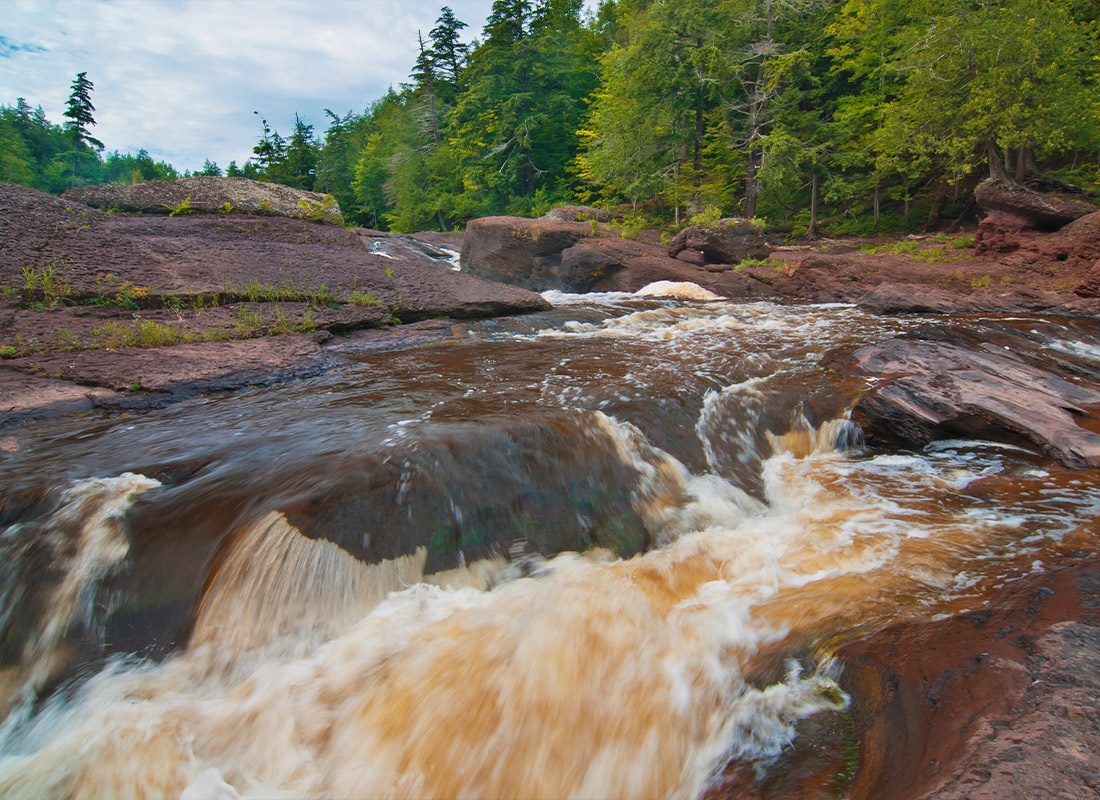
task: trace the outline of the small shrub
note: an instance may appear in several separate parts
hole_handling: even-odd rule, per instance
[[[374,306],[381,303],[380,298],[372,292],[362,293],[355,289],[350,298],[350,303],[359,306]]]
[[[0,348],[0,359],[14,358],[18,355],[18,351],[16,347],[12,345],[2,345]]]
[[[297,202],[298,207],[302,212],[301,216],[307,220],[321,222],[330,219],[335,219],[336,215],[328,213],[336,207],[336,201],[334,196],[330,194],[326,194],[320,202],[311,201],[306,198],[299,198]]]
[[[648,222],[644,216],[633,214],[624,217],[621,223],[620,232],[620,236],[625,239],[634,240],[638,240],[647,226]]]
[[[718,223],[723,217],[721,210],[716,206],[711,205],[706,207],[701,211],[689,216],[687,221],[690,225],[694,225],[708,227],[712,227]]]
[[[262,325],[262,315],[243,306],[237,309],[237,319],[236,326],[238,335],[242,338],[248,338],[254,336],[260,329]]]
[[[228,215],[233,211],[233,205],[228,201],[227,201],[217,208],[217,212],[221,214]]]
[[[770,263],[769,259],[747,258],[738,263],[734,268],[737,271],[739,271],[751,268],[766,266]]]
[[[190,196],[186,196],[181,203],[175,206],[168,204],[160,204],[169,211],[169,216],[172,217],[183,214],[189,214],[195,212],[191,205],[191,200]]]

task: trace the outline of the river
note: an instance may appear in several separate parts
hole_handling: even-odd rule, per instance
[[[364,350],[324,376],[134,416],[64,420],[0,432],[0,704],[0,793],[5,797],[486,797],[700,797],[731,758],[766,768],[808,731],[807,720],[835,720],[840,733],[817,744],[842,751],[847,697],[838,685],[837,645],[896,619],[958,612],[1071,548],[1100,511],[1100,483],[1094,473],[1062,471],[1031,452],[994,442],[941,441],[915,453],[868,449],[846,412],[862,387],[820,368],[824,355],[906,334],[928,319],[874,317],[849,306],[777,306],[615,295],[549,295],[555,309],[530,317],[463,323],[447,341],[417,348]],[[1099,340],[1043,323],[1050,347],[1094,358]]]

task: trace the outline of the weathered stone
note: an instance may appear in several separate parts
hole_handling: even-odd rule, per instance
[[[553,209],[546,213],[542,218],[561,221],[578,222],[587,222],[591,220],[603,223],[611,221],[613,215],[608,211],[594,207],[575,205],[565,205]]]
[[[927,286],[889,282],[881,284],[868,292],[859,300],[858,306],[875,314],[922,313],[954,313],[969,309],[967,298],[958,292]]]
[[[1079,199],[1056,194],[1040,194],[1021,185],[986,179],[975,190],[975,200],[986,213],[999,212],[1026,221],[1030,227],[1046,231],[1056,230],[1078,218],[1097,211],[1096,207]]]
[[[1100,297],[1100,259],[1092,267],[1081,283],[1074,289],[1074,293],[1080,297],[1089,298],[1095,298]]]
[[[472,220],[467,226],[461,257],[462,268],[470,274],[538,291],[563,288],[562,252],[593,232],[591,226],[584,223],[555,220],[499,216]]]
[[[929,342],[897,339],[857,350],[846,367],[853,372],[878,379],[874,387],[860,398],[852,416],[867,432],[870,440],[890,441],[920,446],[937,439],[959,437],[1000,440],[1035,446],[1069,468],[1100,466],[1100,438],[1078,422],[1100,423],[1090,410],[1100,407],[1100,388],[1084,382],[1072,383],[1058,375],[1027,362],[1000,348],[973,349],[948,342]]]
[[[684,249],[675,256],[677,260],[690,264],[701,267],[707,264],[706,258],[704,253],[698,250],[690,249]]]
[[[308,219],[339,224],[342,220],[340,208],[330,195],[296,189],[278,184],[261,182],[239,177],[227,178],[208,176],[197,176],[171,181],[149,181],[133,184],[102,184],[67,190],[61,197],[98,208],[147,214],[198,213],[231,213]]]
[[[691,226],[679,232],[669,246],[668,253],[673,259],[685,250],[700,251],[707,263],[737,264],[747,259],[767,259],[771,251],[762,229],[749,220],[734,218],[721,220],[713,226]]]
[[[618,287],[637,283],[627,275],[619,275],[632,259],[664,255],[662,248],[636,241],[616,238],[585,238],[562,252],[563,288],[569,291],[579,291],[607,290],[612,286]]]

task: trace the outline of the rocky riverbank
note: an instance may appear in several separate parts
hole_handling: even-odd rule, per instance
[[[1100,306],[1100,214],[1078,206],[1053,222],[1049,205],[1026,208],[1008,192],[990,191],[988,216],[977,232],[873,241],[767,247],[761,234],[732,223],[717,237],[698,231],[663,243],[654,231],[633,231],[582,208],[536,220],[494,218],[472,222],[468,233],[398,236],[325,224],[319,199],[251,207],[246,196],[218,204],[219,195],[188,195],[123,213],[0,183],[0,427],[64,413],[140,411],[185,399],[318,374],[370,351],[430,344],[459,335],[454,320],[528,313],[548,307],[542,289],[634,291],[656,280],[688,281],[732,299],[854,303],[878,313],[929,313],[943,315],[916,335],[854,352],[830,353],[822,364],[859,399],[852,411],[874,447],[915,447],[945,437],[989,438],[1028,448],[1049,468],[1092,481],[1100,464],[1100,357],[1049,349],[1043,326],[1096,328]],[[1081,531],[1034,576],[1004,588],[986,608],[871,631],[840,648],[844,687],[852,696],[852,736],[859,744],[850,796],[858,798],[1100,797],[1095,760],[1100,734],[1094,702],[1100,651],[1100,575],[1094,555],[1097,531]],[[803,797],[790,781],[761,785],[746,774],[714,796]],[[961,331],[952,316],[991,318]],[[1029,314],[1025,324],[1005,316]]]

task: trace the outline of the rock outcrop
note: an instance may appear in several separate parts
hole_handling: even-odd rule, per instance
[[[869,441],[918,446],[943,438],[993,439],[1036,448],[1070,468],[1100,467],[1100,436],[1088,428],[1100,429],[1100,421],[1091,411],[1100,407],[1100,385],[1085,381],[1071,382],[1053,370],[1020,357],[1005,346],[986,342],[966,346],[947,341],[893,340],[857,350],[843,369],[875,380],[874,386],[861,397],[853,411],[853,419],[865,429]]]
[[[91,407],[148,408],[199,394],[235,389],[307,374],[338,364],[332,336],[362,329],[389,329],[398,340],[413,322],[518,314],[550,308],[540,295],[451,270],[442,249],[412,237],[380,237],[298,219],[235,214],[163,216],[110,214],[21,186],[0,183],[0,297],[0,423]],[[453,240],[438,238],[443,248]]]
[[[1028,248],[1032,243],[1042,239],[1041,234],[1056,231],[1082,217],[1096,212],[1097,208],[1077,197],[1060,194],[1042,194],[1031,190],[1024,186],[987,179],[975,189],[975,199],[987,216],[980,222],[975,241],[975,251],[980,255],[1001,255]]]
[[[635,291],[655,281],[693,282],[728,297],[755,297],[767,292],[756,280],[732,272],[728,267],[713,268],[690,264],[669,256],[666,247],[653,242],[620,238],[616,235],[605,235],[589,223],[563,221],[547,218],[490,217],[471,221],[467,227],[461,262],[464,270],[471,274],[537,291],[554,289],[575,292],[598,291]]]
[[[675,258],[685,251],[695,251],[701,255],[705,263],[735,265],[749,259],[767,259],[771,251],[762,228],[749,220],[737,218],[726,218],[713,225],[692,225],[679,232],[673,239],[668,249],[669,256]]]
[[[1097,211],[1096,207],[1078,198],[1059,194],[1043,194],[1033,191],[1022,185],[987,179],[976,188],[974,194],[978,205],[987,213],[997,212],[1014,217],[1024,222],[1028,227],[1044,231],[1054,231],[1078,218]]]
[[[593,235],[590,224],[544,218],[532,219],[516,217],[498,216],[471,220],[467,226],[461,257],[462,270],[477,276],[537,291],[563,288],[562,252],[587,236]]]
[[[542,218],[561,221],[578,222],[596,221],[602,223],[611,222],[612,216],[609,211],[588,206],[572,205],[567,205],[554,208],[545,214]]]
[[[227,214],[243,214],[307,219],[338,224],[343,220],[340,209],[333,196],[296,189],[278,184],[261,182],[239,177],[227,178],[207,176],[197,176],[171,181],[149,181],[132,184],[101,184],[69,190],[62,195],[64,199],[103,209],[146,214],[218,213]]]

